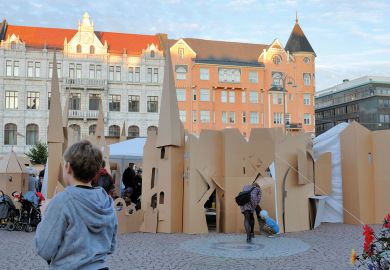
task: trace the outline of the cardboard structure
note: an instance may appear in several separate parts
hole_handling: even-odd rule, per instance
[[[14,191],[24,193],[28,191],[28,176],[29,176],[23,163],[21,162],[13,151],[12,151],[0,160],[0,190],[9,196],[11,196]]]

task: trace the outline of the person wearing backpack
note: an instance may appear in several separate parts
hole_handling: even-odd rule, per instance
[[[258,183],[255,182],[251,185],[247,185],[243,187],[243,191],[237,196],[236,200],[240,207],[241,211],[244,216],[244,225],[247,236],[247,243],[251,243],[254,236],[254,224],[255,226],[254,212],[259,204],[261,200],[261,189]],[[246,197],[246,195],[251,195],[244,199],[243,202],[247,201],[244,205],[242,202],[239,202],[238,197]]]
[[[92,181],[92,186],[95,187],[99,186],[103,188],[106,192],[108,194],[112,196],[112,192],[114,189],[114,182],[112,177],[107,171],[105,168],[105,162],[103,159],[102,164],[98,174],[96,175]]]

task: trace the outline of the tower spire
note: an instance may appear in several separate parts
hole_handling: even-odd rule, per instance
[[[298,24],[298,14],[296,10],[296,24]]]

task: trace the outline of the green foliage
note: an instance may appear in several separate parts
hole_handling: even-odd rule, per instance
[[[43,143],[44,142],[40,142],[30,148],[29,152],[25,153],[33,164],[46,164],[46,163],[48,156],[48,148],[47,144]]]

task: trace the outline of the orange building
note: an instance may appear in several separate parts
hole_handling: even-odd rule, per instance
[[[176,82],[176,88],[181,120],[188,132],[198,134],[203,129],[238,128],[244,135],[249,136],[251,128],[261,127],[286,127],[287,131],[295,132],[297,131],[314,132],[315,59],[316,55],[296,19],[296,23],[285,48],[277,38],[270,44],[253,44],[186,38],[170,41],[172,59]]]

